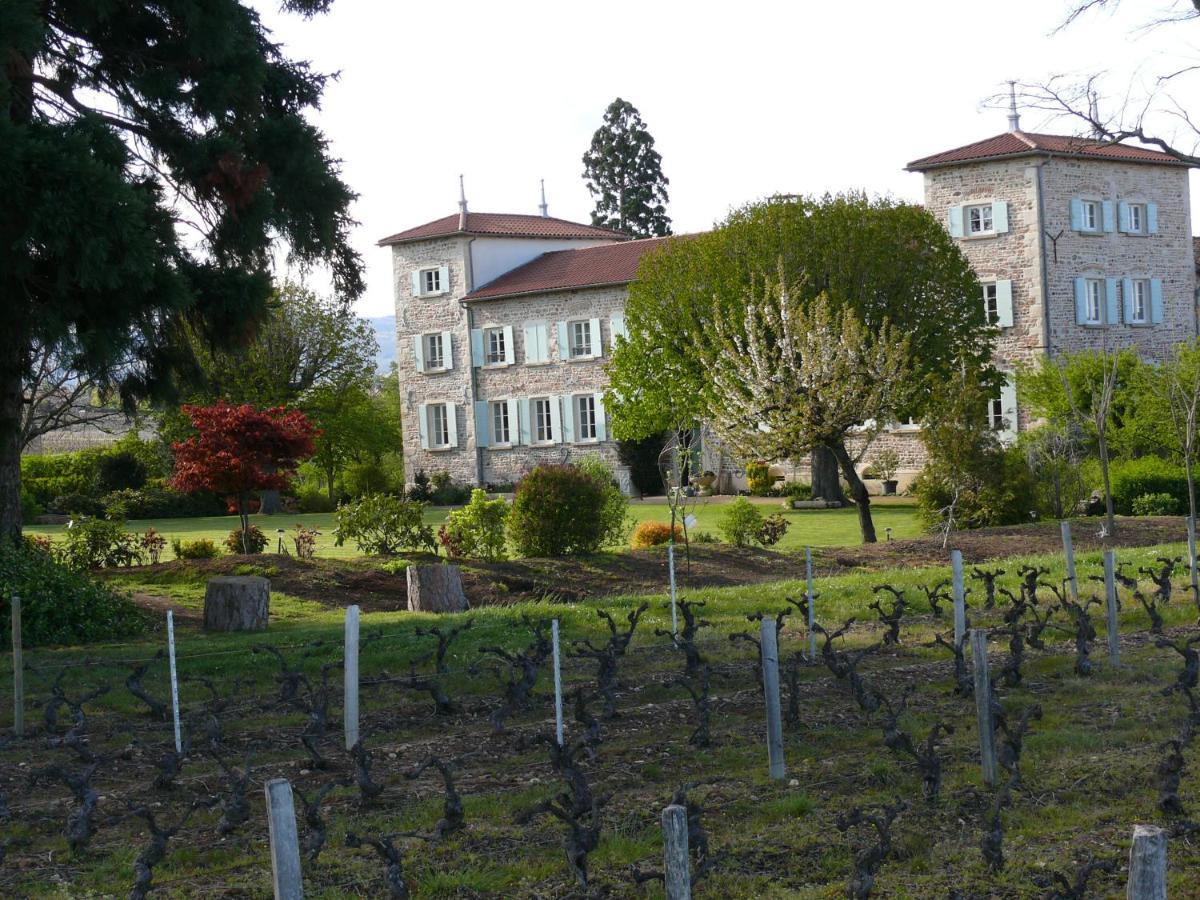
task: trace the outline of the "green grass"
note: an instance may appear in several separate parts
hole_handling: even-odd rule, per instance
[[[779,499],[754,498],[765,514],[781,512],[792,526],[775,549],[796,550],[804,547],[843,546],[860,542],[857,512],[852,508],[833,510],[784,510]],[[291,533],[297,523],[319,531],[316,553],[320,557],[351,558],[361,555],[353,544],[335,546],[333,513],[297,513],[272,516],[254,515],[249,518],[268,536],[268,551],[276,549],[277,529],[284,529],[285,546],[292,551]],[[142,532],[151,527],[168,539],[177,538],[188,541],[210,539],[220,547],[230,532],[240,526],[237,516],[132,520],[125,523],[128,530]],[[890,526],[894,539],[916,537],[921,531],[915,516],[915,507],[903,500],[873,505],[874,522],[881,541]],[[728,497],[698,498],[689,511],[697,517],[696,530],[719,536],[717,521]],[[669,522],[670,510],[663,500],[631,503],[631,513],[635,521],[655,520]],[[450,507],[431,507],[425,510],[425,522],[437,526],[444,522]],[[67,526],[27,526],[24,532],[59,538]],[[174,558],[169,545],[161,558],[166,562]]]

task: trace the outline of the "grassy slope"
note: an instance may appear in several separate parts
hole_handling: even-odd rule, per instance
[[[805,546],[842,546],[859,542],[859,533],[856,510],[783,510],[778,500],[755,500],[766,514],[782,512],[792,525],[776,549],[799,549]],[[349,558],[359,555],[353,546],[335,547],[333,516],[330,512],[274,516],[252,515],[251,521],[262,529],[269,539],[271,550],[275,547],[276,529],[283,528],[289,533],[298,522],[319,530],[317,554],[324,557]],[[142,531],[152,526],[169,540],[174,537],[190,540],[208,538],[221,545],[231,530],[239,526],[237,516],[132,521],[126,524],[131,531]],[[890,502],[874,508],[876,528],[882,541],[885,527],[892,527],[895,540],[919,535],[914,506],[902,503]],[[718,534],[717,521],[727,498],[701,498],[691,510],[697,517],[697,530]],[[647,501],[631,504],[631,512],[635,521],[652,520],[669,521],[669,509],[663,501]],[[431,507],[425,513],[425,521],[436,526],[445,520],[449,508]],[[26,533],[60,536],[66,526],[28,526]],[[168,546],[163,557],[164,561],[174,558]],[[291,549],[290,535],[285,534],[285,543]]]
[[[706,652],[727,674],[716,681],[715,746],[702,752],[686,745],[691,708],[668,682],[679,663],[652,634],[670,621],[661,596],[654,598],[623,671],[626,681],[642,689],[622,700],[628,716],[614,727],[589,770],[615,798],[607,812],[605,838],[592,859],[593,875],[623,896],[636,896],[624,875],[630,863],[652,866],[661,854],[655,816],[675,785],[687,779],[723,779],[698,791],[713,845],[730,851],[731,859],[698,893],[702,896],[841,897],[851,856],[847,841],[833,826],[835,816],[853,804],[875,805],[902,795],[913,807],[897,828],[897,855],[880,872],[879,896],[945,896],[951,887],[1010,896],[1034,896],[1030,874],[1044,867],[1070,869],[1072,857],[1091,851],[1120,858],[1133,821],[1158,821],[1153,773],[1161,754],[1154,745],[1177,731],[1184,705],[1156,694],[1178,668],[1175,656],[1132,639],[1147,623],[1145,614],[1128,601],[1120,621],[1131,638],[1121,671],[1109,671],[1097,646],[1098,675],[1088,680],[1072,675],[1069,649],[1058,636],[1054,654],[1034,653],[1023,688],[1001,691],[1010,709],[1040,701],[1047,716],[1028,739],[1022,765],[1028,787],[1004,815],[1009,869],[997,876],[983,870],[978,846],[988,795],[980,788],[974,745],[973,704],[947,696],[946,654],[923,646],[939,627],[913,593],[915,617],[905,625],[903,649],[864,663],[863,674],[893,699],[904,682],[917,686],[903,724],[921,738],[935,716],[951,719],[959,732],[947,741],[946,800],[937,808],[923,805],[913,769],[881,746],[879,729],[858,711],[823,669],[802,669],[803,720],[786,735],[792,786],[766,782],[759,699],[752,685],[747,647],[724,638],[747,627],[745,614],[779,609],[784,595],[799,596],[801,584],[784,582],[694,593],[707,602]],[[319,866],[306,867],[311,896],[377,895],[380,869],[375,860],[341,849],[339,836],[348,827],[389,831],[428,827],[438,814],[437,791],[426,784],[415,801],[398,773],[421,757],[413,742],[460,740],[450,751],[462,752],[470,835],[437,847],[408,843],[409,873],[421,896],[562,894],[568,890],[556,825],[544,820],[525,830],[512,824],[512,812],[556,789],[542,752],[486,739],[486,726],[474,715],[444,725],[423,714],[419,697],[367,693],[368,716],[400,702],[415,705],[408,716],[385,715],[371,743],[400,752],[395,764],[380,758],[379,772],[404,797],[361,811],[348,791],[330,813],[330,844]],[[521,615],[559,616],[566,637],[599,636],[596,607],[622,614],[643,598],[620,598],[572,607],[486,608],[471,613],[475,625],[453,652],[452,694],[494,703],[495,682],[462,672],[481,644],[522,644]],[[179,841],[155,877],[182,895],[211,893],[217,885],[261,894],[269,879],[261,842],[205,840]],[[272,661],[247,651],[264,636],[209,636],[183,628],[179,637],[182,674],[246,680],[241,692],[271,690]],[[856,614],[867,620],[871,586],[886,581],[904,589],[948,576],[947,569],[903,570],[826,579],[819,584],[818,618],[830,624]],[[412,633],[430,617],[383,612],[364,617],[364,635],[381,628],[384,638],[363,648],[363,675],[400,670],[427,645]],[[339,649],[341,612],[277,596],[272,609],[283,614],[266,638],[277,645],[324,639],[330,643],[307,664],[310,670]],[[129,883],[129,865],[141,840],[102,830],[93,853],[69,867],[77,888],[117,892]],[[146,658],[161,642],[152,639],[139,644],[30,653],[33,666],[91,659],[65,681],[71,690],[120,676],[104,659]],[[253,714],[228,724],[229,730],[274,735],[297,732],[303,719]],[[1200,856],[1179,840],[1172,844],[1173,896],[1186,896]],[[67,853],[54,820],[37,827],[18,825],[14,836],[28,838],[41,856]],[[54,895],[40,861],[25,875],[1,874],[9,888]],[[166,585],[138,583],[133,575],[129,587],[170,591],[180,605],[197,605],[201,587],[184,581]],[[124,691],[115,691],[95,705],[125,715],[135,708]],[[1136,568],[1181,545],[1122,552]],[[1053,581],[1062,577],[1058,559],[1006,560],[1009,586],[1020,562],[1048,565]],[[1185,599],[1168,609],[1168,626],[1190,624],[1195,614]],[[783,632],[783,656],[805,645],[797,622]],[[1078,560],[1081,579],[1101,571],[1099,554],[1085,553]],[[567,661],[567,687],[588,677],[591,665]],[[869,625],[852,633],[855,646],[879,639],[879,630]],[[1119,893],[1119,877],[1096,885],[1097,897]],[[1184,777],[1184,803],[1196,801],[1196,777]],[[185,705],[203,697],[196,685],[183,685]],[[11,748],[0,757],[7,768],[25,756]],[[297,754],[266,751],[263,766]],[[310,789],[318,776],[301,777],[293,766],[291,775]],[[161,666],[151,688],[163,696]],[[546,706],[522,721],[544,720]],[[999,616],[975,614],[993,625]]]

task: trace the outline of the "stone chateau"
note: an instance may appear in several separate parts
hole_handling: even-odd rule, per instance
[[[623,305],[642,256],[668,239],[633,240],[609,230],[549,217],[543,200],[541,215],[470,213],[463,198],[458,213],[387,237],[378,243],[392,250],[399,367],[404,408],[406,477],[445,469],[457,481],[476,484],[509,484],[538,462],[562,462],[597,452],[611,461],[625,485],[603,403],[605,362],[624,327]],[[1196,267],[1191,225],[1187,165],[1157,151],[1082,138],[1024,133],[1014,112],[1007,133],[910,162],[907,171],[923,173],[925,204],[960,244],[982,282],[981,302],[1000,330],[995,361],[1004,372],[1043,353],[1134,346],[1145,358],[1157,358],[1172,345],[1197,336]],[[913,475],[923,462],[915,425],[900,425],[879,437],[865,461],[886,446],[899,451],[904,475]],[[1009,439],[1029,421],[1011,380],[985,413]]]

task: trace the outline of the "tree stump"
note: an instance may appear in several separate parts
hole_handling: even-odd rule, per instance
[[[266,578],[255,576],[217,576],[207,581],[206,586],[204,612],[204,629],[214,631],[233,631],[262,630],[267,627],[269,610],[269,582]]]
[[[414,565],[407,567],[407,605],[409,611],[434,612],[438,613],[461,612],[470,608],[463,589],[459,569],[453,565]]]

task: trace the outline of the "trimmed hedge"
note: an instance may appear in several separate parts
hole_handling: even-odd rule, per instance
[[[1183,468],[1156,457],[1148,456],[1133,460],[1114,462],[1110,467],[1110,480],[1115,513],[1122,515],[1135,515],[1135,501],[1144,495],[1167,494],[1175,500],[1178,509],[1188,509],[1188,496],[1186,476]]]

